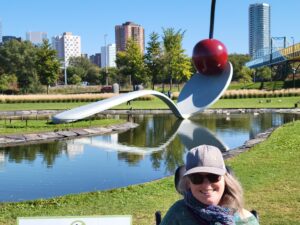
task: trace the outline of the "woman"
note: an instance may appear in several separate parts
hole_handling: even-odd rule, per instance
[[[230,225],[234,224],[239,225],[257,225],[259,224],[256,218],[248,211],[243,208],[243,196],[242,189],[238,181],[231,175],[227,172],[221,151],[217,147],[206,145],[201,145],[189,151],[186,158],[186,171],[180,181],[179,187],[180,191],[184,195],[184,199],[176,202],[168,211],[160,225]]]

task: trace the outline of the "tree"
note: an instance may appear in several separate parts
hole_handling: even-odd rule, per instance
[[[58,78],[60,70],[60,64],[56,56],[57,55],[55,50],[51,49],[51,47],[48,41],[49,40],[43,40],[43,42],[42,46],[38,49],[37,54],[37,69],[39,77],[42,84],[47,86],[47,95],[48,93],[49,85],[55,84]]]
[[[233,76],[232,80],[237,81],[241,77],[240,73],[242,69],[246,62],[250,61],[250,57],[249,55],[241,54],[230,54],[228,57],[233,67]]]
[[[253,70],[245,66],[243,66],[239,74],[238,81],[243,83],[244,85],[244,89],[246,85],[246,83],[253,81],[252,80]]]
[[[22,93],[35,93],[41,91],[41,85],[40,80],[38,76],[37,69],[37,52],[38,48],[32,45],[30,42],[26,41],[25,42],[14,40],[4,43],[0,48],[0,66],[5,74],[15,74],[18,79],[18,85]]]
[[[146,84],[150,81],[149,77],[146,73],[146,68],[143,56],[140,49],[138,44],[133,40],[129,39],[127,42],[126,48],[124,52],[119,52],[117,55],[117,59],[116,61],[118,69],[122,72],[123,75],[132,77],[131,78],[132,84],[135,85],[143,83]]]
[[[68,78],[68,83],[76,85],[79,85],[80,84],[82,80],[80,76],[76,74],[73,74],[72,76]]]
[[[257,77],[261,82],[261,84],[260,89],[264,88],[264,81],[266,81],[270,80],[272,75],[271,74],[271,69],[268,67],[259,67],[261,68],[257,68],[255,72],[255,77]]]
[[[100,81],[102,84],[106,83],[106,75],[108,74],[108,77],[109,83],[117,83],[121,85],[124,85],[126,82],[126,76],[122,76],[119,69],[115,67],[108,67],[107,70],[108,73],[106,74],[106,68],[101,68],[100,71]]]
[[[71,57],[69,61],[69,65],[67,73],[68,73],[68,80],[70,80],[70,82],[74,81],[78,82],[79,80],[88,82],[92,84],[99,84],[100,82],[100,68],[89,61],[87,58],[83,57]],[[71,77],[76,74],[77,75],[76,79],[71,79]]]
[[[97,66],[93,66],[89,68],[86,75],[85,81],[86,81],[90,84],[100,84],[100,68]]]
[[[160,44],[159,40],[158,42],[159,36],[157,33],[153,32],[150,35],[150,41],[148,42],[148,46],[146,49],[147,52],[145,56],[145,60],[147,67],[147,71],[151,79],[152,83],[152,89],[154,89],[154,84],[162,80],[162,72],[163,74],[162,67],[162,62],[161,58],[162,54],[162,50]]]
[[[67,66],[67,71],[68,77],[67,77],[69,85],[70,84],[79,84],[82,80],[83,77],[85,77],[86,71],[83,69],[85,68],[73,66],[69,66],[68,68]]]
[[[180,29],[176,33],[173,28],[163,29],[163,39],[164,53],[163,58],[165,75],[165,79],[169,79],[170,83],[170,91],[172,88],[172,81],[174,77],[178,83],[179,82],[190,78],[191,74],[191,63],[188,57],[184,53],[182,46],[182,42],[184,34]]]
[[[13,92],[11,93],[17,92],[17,77],[13,74],[1,74],[0,77],[0,89],[1,93],[2,93]]]

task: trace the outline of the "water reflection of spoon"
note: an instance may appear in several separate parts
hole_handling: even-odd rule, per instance
[[[199,74],[194,74],[184,87],[179,95],[177,105],[168,97],[164,94],[153,90],[141,90],[119,95],[114,97],[86,105],[62,112],[53,116],[52,121],[56,123],[72,122],[78,120],[86,118],[118,105],[137,98],[147,95],[153,95],[159,98],[165,102],[177,117],[185,119],[202,111],[217,101],[227,88],[230,83],[232,76],[232,67],[230,63],[228,63],[226,68],[221,75],[207,76]]]
[[[229,149],[221,140],[208,129],[197,124],[192,121],[188,120],[184,120],[178,130],[178,134],[182,143],[187,149],[191,149],[195,147],[203,144],[212,145],[218,147],[221,151],[225,151]]]
[[[117,139],[111,142],[100,140],[99,137],[88,137],[72,140],[68,142],[71,144],[79,144],[83,145],[85,144],[97,147],[102,149],[106,151],[111,151],[131,153],[142,155],[148,155],[154,152],[165,150],[168,146],[175,138],[178,133],[182,143],[187,149],[191,149],[193,147],[203,144],[208,144],[216,146],[223,151],[228,149],[212,132],[205,128],[189,120],[179,120],[181,123],[177,130],[172,134],[168,140],[166,140],[163,144],[156,147],[143,147],[129,146],[118,143]]]

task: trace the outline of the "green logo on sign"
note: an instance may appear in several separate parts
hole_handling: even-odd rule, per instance
[[[85,225],[85,223],[83,221],[77,220],[73,222],[69,225]]]

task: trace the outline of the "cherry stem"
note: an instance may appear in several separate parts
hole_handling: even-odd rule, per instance
[[[214,22],[215,8],[216,0],[212,0],[211,8],[210,21],[210,26],[209,39],[212,39],[213,38]]]

